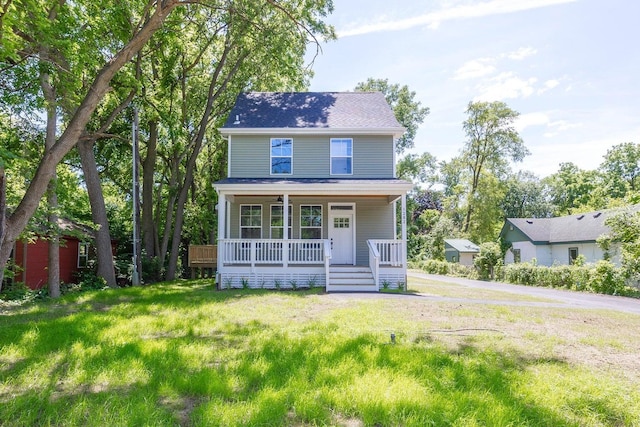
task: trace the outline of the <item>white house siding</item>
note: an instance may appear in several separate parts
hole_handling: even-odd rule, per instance
[[[322,238],[328,238],[328,203],[356,203],[356,265],[368,265],[369,260],[367,240],[372,239],[394,239],[394,224],[393,205],[389,204],[386,197],[303,197],[293,196],[288,200],[293,207],[292,224],[292,239],[300,239],[300,205],[321,205],[323,213]],[[274,189],[274,195],[270,197],[236,197],[230,209],[230,238],[239,238],[240,205],[262,205],[262,238],[270,238],[269,232],[270,220],[270,205],[276,204],[278,191]]]
[[[263,178],[274,177],[270,173],[270,137],[289,137],[293,139],[293,175],[275,175],[280,177],[295,178],[330,178],[330,138],[353,138],[353,174],[345,177],[354,178],[393,178],[393,138],[389,136],[364,135],[356,136],[340,134],[333,135],[313,136],[279,134],[277,135],[254,135],[232,136],[230,147],[231,153],[230,178]]]
[[[600,247],[594,242],[587,243],[580,243],[558,244],[552,245],[552,261],[549,265],[557,264],[560,265],[565,265],[569,264],[569,248],[578,248],[578,254],[584,256],[587,263],[594,263],[604,258],[604,253]]]
[[[469,266],[473,266],[474,264],[474,255],[476,254],[468,253],[460,253],[460,259],[459,263],[462,265]]]
[[[533,259],[538,257],[539,254],[535,245],[528,241],[521,241],[517,242],[512,242],[512,249],[519,249],[521,253],[521,262],[529,262]],[[505,255],[505,264],[510,264],[514,262],[514,258],[512,250],[508,250]]]

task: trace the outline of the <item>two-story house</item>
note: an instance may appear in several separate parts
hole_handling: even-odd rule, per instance
[[[310,92],[305,93],[246,93],[240,95],[221,132],[228,142],[228,177],[214,184],[218,195],[218,286],[222,288],[239,287],[291,288],[309,286],[325,286],[327,291],[379,290],[384,287],[394,288],[406,284],[406,194],[413,185],[395,177],[395,141],[404,131],[381,93],[350,92],[340,93]],[[398,203],[401,222],[397,222]]]

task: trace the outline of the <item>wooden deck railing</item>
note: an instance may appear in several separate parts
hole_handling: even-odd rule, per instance
[[[188,266],[194,268],[215,268],[217,265],[217,245],[189,245],[188,250]]]

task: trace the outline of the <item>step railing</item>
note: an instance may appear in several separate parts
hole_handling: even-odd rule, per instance
[[[400,267],[405,265],[405,253],[406,243],[402,240],[367,240],[377,248],[380,258],[380,265],[385,266]]]

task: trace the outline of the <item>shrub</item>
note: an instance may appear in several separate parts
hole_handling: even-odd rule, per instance
[[[603,261],[598,262],[592,270],[588,282],[588,290],[593,292],[614,295],[625,295],[630,293],[628,288],[627,288],[623,272],[615,267],[615,265],[609,261]]]
[[[480,251],[474,260],[474,264],[478,270],[481,278],[486,279],[494,279],[494,270],[496,266],[498,266],[502,259],[502,251],[499,244],[494,242],[485,242],[480,245]]]

